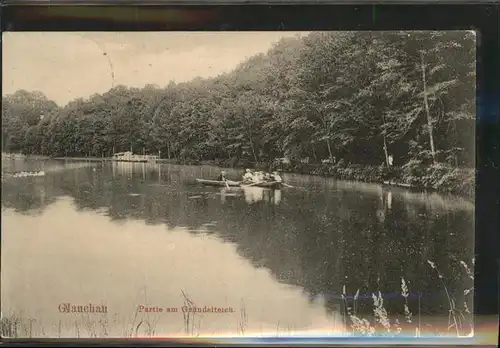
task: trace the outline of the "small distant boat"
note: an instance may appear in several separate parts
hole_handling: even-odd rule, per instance
[[[113,161],[122,162],[142,162],[140,163],[149,162],[153,162],[157,161],[160,157],[153,155],[140,155],[134,154],[130,151],[125,152],[115,153],[112,158]]]
[[[410,184],[394,182],[390,181],[383,181],[384,186],[385,185],[392,186],[396,186],[408,188],[414,188],[414,186],[410,185]]]
[[[46,172],[42,171],[32,172],[24,171],[20,171],[22,172],[10,173],[2,173],[2,178],[13,177],[25,177],[40,176],[44,176]]]
[[[224,187],[227,185],[226,184],[231,187],[239,187],[241,184],[241,182],[233,181],[229,180],[223,181],[212,180],[208,180],[196,178],[197,183],[204,184],[202,185],[213,186]]]

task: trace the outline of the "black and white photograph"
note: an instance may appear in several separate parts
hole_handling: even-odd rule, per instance
[[[476,83],[476,32],[464,31],[247,31],[193,32],[3,32],[2,37],[1,336],[14,338],[277,337],[469,337],[473,336]]]

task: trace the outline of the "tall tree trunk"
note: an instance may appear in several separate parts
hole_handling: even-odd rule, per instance
[[[258,161],[255,151],[254,145],[252,139],[250,139],[250,144],[251,148],[255,163],[258,163]]]
[[[311,143],[313,157],[316,162],[317,162],[317,157],[314,144]]]
[[[388,151],[387,150],[386,136],[384,133],[383,138],[383,147],[385,158],[386,166],[389,167],[390,167]]]
[[[386,115],[382,114],[383,126],[382,135],[383,133],[383,147],[385,158],[386,166],[389,167],[390,167],[389,158],[387,148],[386,131],[386,127],[385,116]]]
[[[330,139],[327,138],[326,141],[328,149],[329,155],[329,159],[333,164],[333,155],[331,149]]]
[[[253,142],[252,133],[250,129],[249,134],[249,141],[251,148],[253,156],[255,163],[258,163],[258,158],[257,158]]]
[[[458,140],[459,136],[458,135],[458,131],[456,121],[456,119],[453,119],[454,137],[454,147],[457,148],[458,148],[459,144]],[[456,151],[454,154],[455,167],[458,167],[459,165],[459,161],[458,154]]]
[[[434,164],[436,163],[436,157],[434,141],[433,132],[433,127],[429,107],[427,91],[426,70],[425,65],[424,54],[425,53],[421,52],[421,65],[422,73],[423,89],[424,105],[427,117],[427,121],[431,151],[432,156]]]

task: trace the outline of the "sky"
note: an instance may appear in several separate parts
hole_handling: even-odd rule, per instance
[[[105,93],[114,85],[125,85],[131,87],[142,87],[148,84],[155,84],[161,87],[168,85],[169,81],[184,82],[197,77],[210,77],[230,71],[247,58],[270,49],[281,38],[307,34],[296,32],[260,32],[4,32],[2,36],[3,66],[3,95],[11,94],[20,89],[43,92],[47,97],[62,106],[71,100],[81,97],[85,98],[97,93]]]

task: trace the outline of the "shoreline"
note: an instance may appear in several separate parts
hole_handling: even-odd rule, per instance
[[[332,178],[340,180],[351,180],[388,186],[404,188],[413,191],[447,193],[455,194],[464,198],[473,199],[475,195],[475,168],[456,168],[440,164],[427,166],[416,163],[412,166],[396,167],[388,168],[383,166],[344,164],[338,163],[334,165],[328,164],[279,164],[259,163],[255,166],[248,163],[232,163],[228,160],[212,160],[200,161],[169,159],[158,159],[150,162],[128,161],[117,161],[109,157],[54,157],[35,155],[26,155],[17,159],[53,160],[74,161],[103,162],[147,163],[156,164],[197,165],[205,165],[239,169],[247,167],[253,167],[264,170],[274,170],[278,169],[285,173],[311,175]]]

